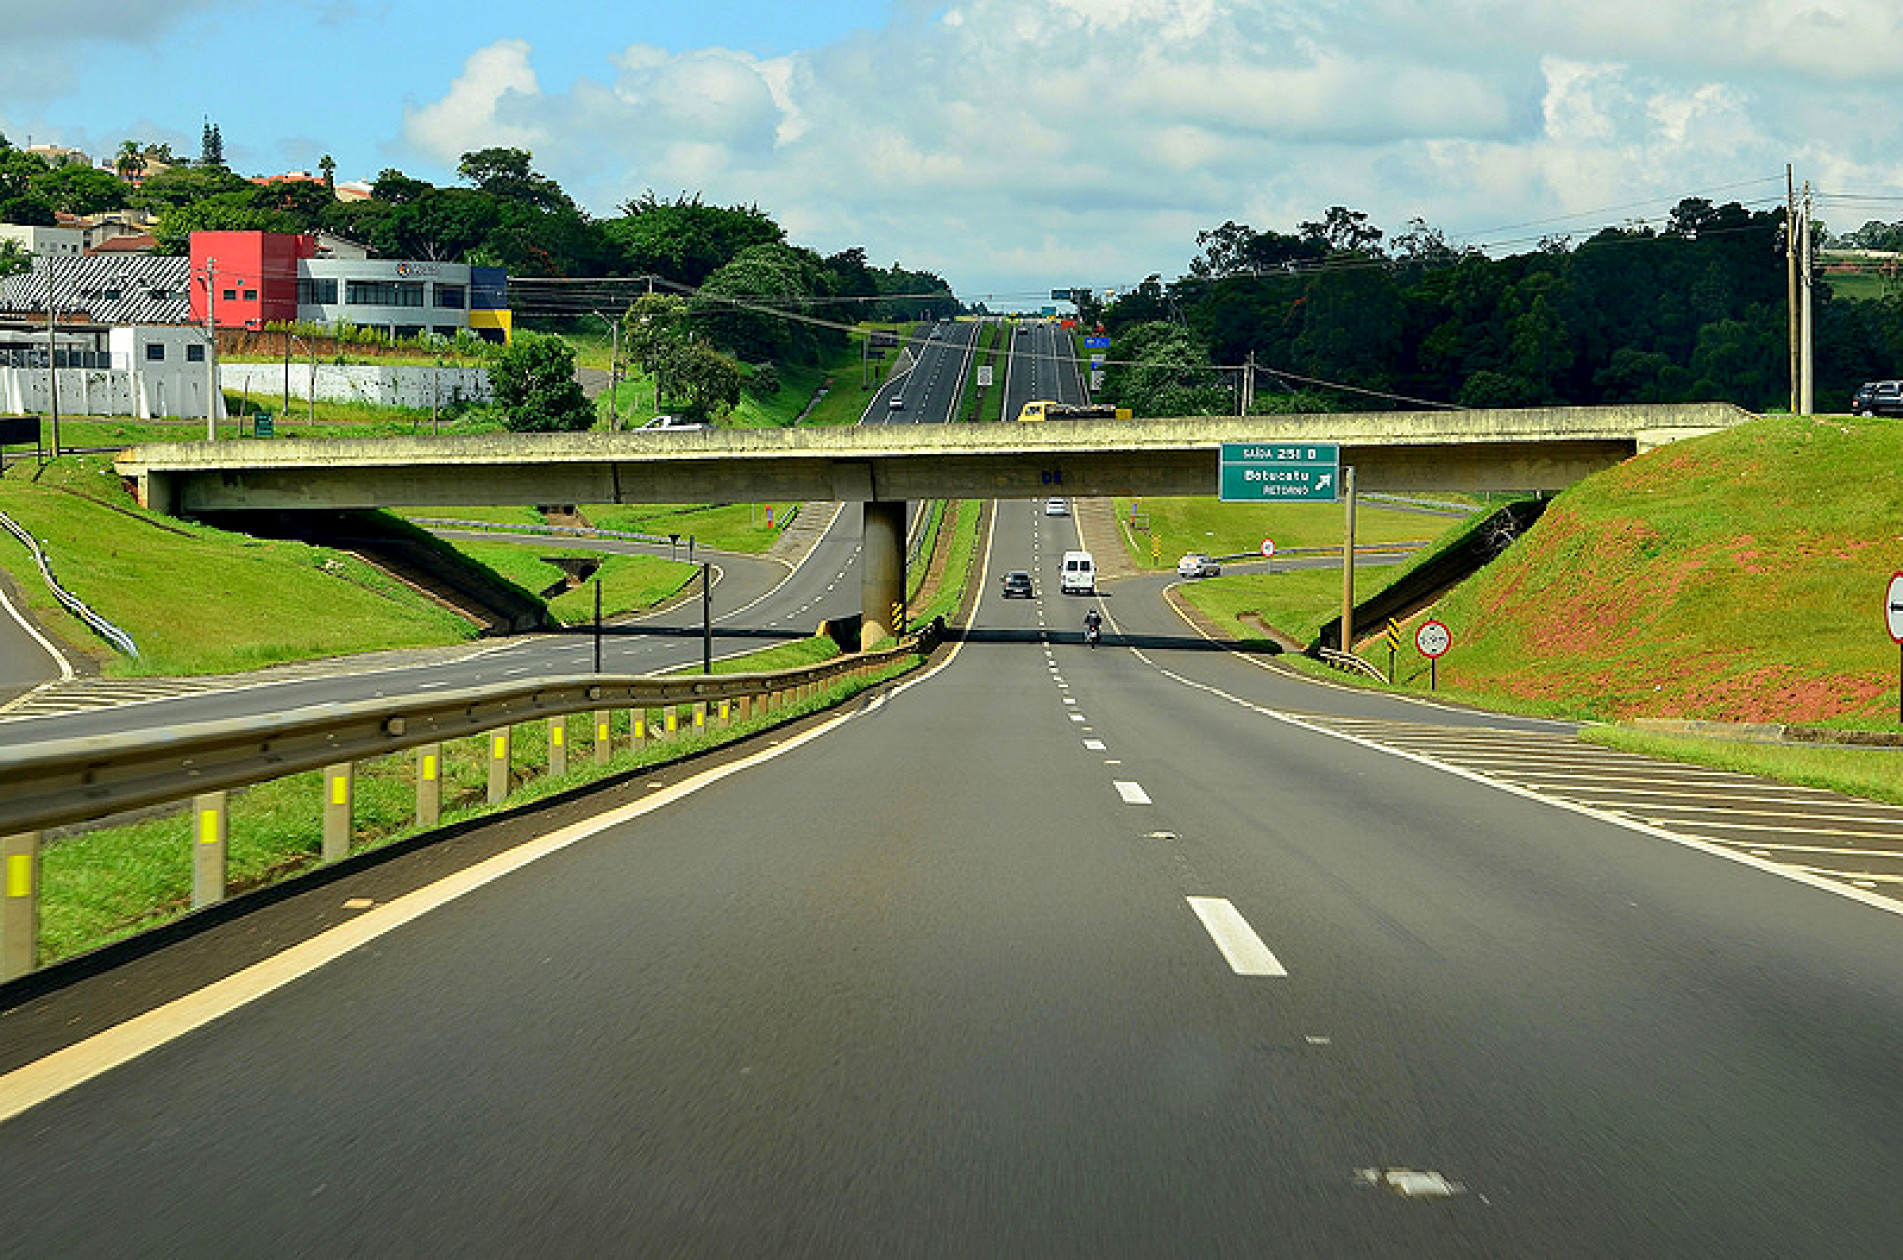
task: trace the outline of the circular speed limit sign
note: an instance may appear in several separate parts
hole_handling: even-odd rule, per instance
[[[1276,548],[1272,538],[1264,538],[1260,546],[1260,551],[1264,558],[1273,558]]]
[[[1437,659],[1446,653],[1451,645],[1451,633],[1445,624],[1434,620],[1429,620],[1418,627],[1415,637],[1416,646],[1421,654],[1432,659]]]

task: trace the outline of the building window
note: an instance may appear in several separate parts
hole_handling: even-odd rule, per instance
[[[243,299],[248,302],[252,302],[257,300],[258,294],[257,290],[249,289],[243,290]]]
[[[404,340],[412,340],[419,336],[423,330],[421,326],[415,325],[397,325],[392,329],[394,338]]]
[[[145,348],[145,357],[148,362],[164,361],[165,357],[165,346],[161,343],[148,343]]]
[[[424,284],[420,281],[370,281],[348,280],[346,284],[346,303],[353,305],[368,305],[388,307],[412,307],[421,308],[424,304]]]
[[[338,300],[338,287],[336,278],[315,278],[305,277],[297,280],[297,304],[302,305],[336,305]]]
[[[206,346],[193,344],[186,347],[186,357],[188,362],[204,362],[206,355]]]
[[[434,288],[435,305],[439,308],[462,309],[466,306],[466,294],[465,287],[461,285],[437,284]]]

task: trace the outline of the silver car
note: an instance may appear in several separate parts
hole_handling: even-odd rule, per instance
[[[1177,571],[1180,578],[1191,579],[1220,576],[1220,567],[1214,559],[1203,553],[1187,553],[1178,561]]]

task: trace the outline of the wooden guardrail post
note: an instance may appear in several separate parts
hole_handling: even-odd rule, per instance
[[[649,732],[648,710],[644,707],[637,707],[630,711],[630,723],[631,749],[636,752],[641,751],[647,743]]]
[[[697,736],[704,734],[706,729],[708,716],[708,703],[704,701],[696,701],[692,708],[693,733]]]
[[[606,766],[611,758],[611,733],[612,715],[610,711],[597,709],[592,713],[594,736],[594,761],[597,766]]]
[[[678,737],[678,705],[667,705],[662,708],[664,738],[670,742]]]
[[[348,856],[353,830],[354,764],[346,762],[328,766],[323,771],[324,789],[322,859],[326,862],[335,862]]]
[[[442,748],[440,742],[420,746],[416,751],[416,822],[419,827],[428,828],[434,827],[440,821]]]
[[[738,720],[743,724],[750,722],[754,715],[754,707],[755,697],[750,693],[741,696],[738,701]]]
[[[194,796],[192,811],[193,824],[192,861],[193,878],[191,904],[194,909],[224,901],[228,890],[228,849],[229,837],[228,792],[218,791]]]
[[[723,729],[729,728],[732,723],[732,701],[728,699],[718,700],[717,717],[718,726]]]
[[[41,884],[41,845],[39,831],[6,835],[0,842],[0,946],[0,981],[15,979],[30,973],[37,967]]]
[[[560,715],[547,718],[547,743],[548,763],[547,772],[550,777],[561,777],[567,773],[566,716]]]
[[[487,733],[488,753],[488,767],[487,802],[492,805],[501,803],[508,795],[509,787],[512,741],[512,727],[503,727]]]

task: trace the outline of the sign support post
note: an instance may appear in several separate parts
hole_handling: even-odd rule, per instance
[[[1896,572],[1890,581],[1885,598],[1885,609],[1886,627],[1891,637],[1899,645],[1899,724],[1903,724],[1903,572]]]
[[[1430,691],[1437,690],[1437,660],[1448,651],[1451,645],[1451,633],[1445,624],[1437,620],[1428,620],[1416,629],[1415,642],[1417,649],[1430,660]]]

